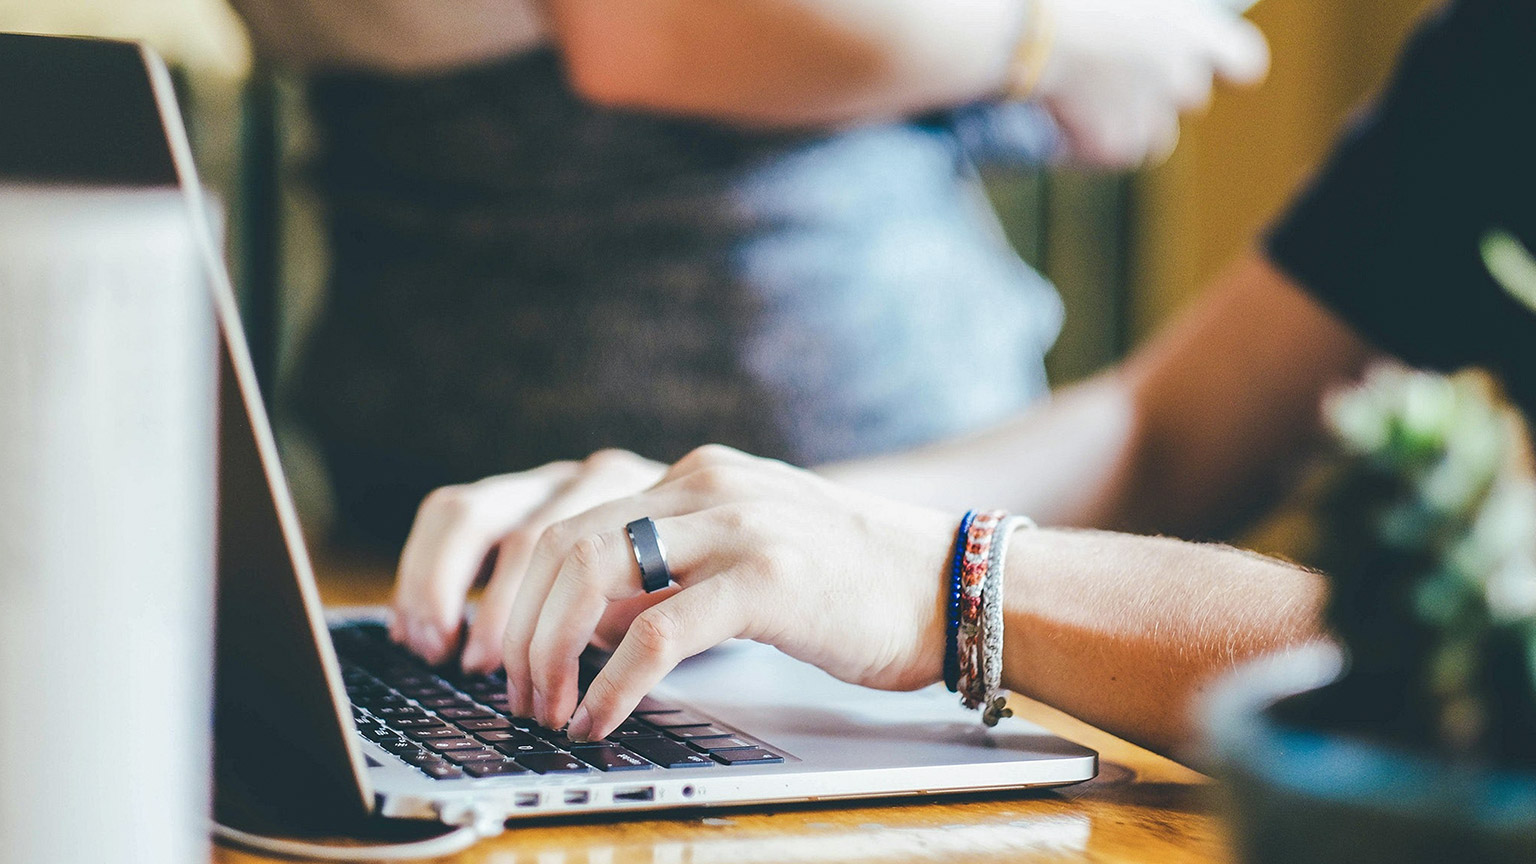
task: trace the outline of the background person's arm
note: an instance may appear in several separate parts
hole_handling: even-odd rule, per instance
[[[576,91],[600,104],[769,127],[835,126],[897,118],[992,97],[1003,91],[1012,55],[1029,17],[1025,0],[625,0],[543,0]],[[1051,52],[1036,94],[1064,125],[1074,155],[1095,163],[1134,164],[1174,143],[1178,111],[1205,103],[1214,77],[1245,84],[1261,78],[1267,69],[1267,48],[1256,27],[1217,5],[1199,0],[1049,0],[1056,22]]]
[[[1373,353],[1360,338],[1257,252],[1231,266],[1184,317],[1120,367],[1063,393],[1017,420],[974,437],[888,457],[824,467],[820,474],[883,495],[954,509],[1006,506],[1047,523],[1209,537],[1233,525],[1271,496],[1318,440],[1320,400],[1327,392],[1358,377]]]

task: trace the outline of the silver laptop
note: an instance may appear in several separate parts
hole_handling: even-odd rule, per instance
[[[504,681],[427,667],[384,636],[384,609],[323,610],[243,335],[229,277],[209,231],[200,237],[222,333],[221,451],[216,724],[217,813],[221,821],[291,833],[301,827],[332,833],[360,820],[395,819],[496,826],[525,817],[1020,789],[1082,782],[1097,773],[1097,754],[1015,718],[989,730],[940,686],[915,693],[886,693],[849,685],[761,645],[734,642],[682,663],[604,745],[584,748],[505,710]],[[181,186],[196,224],[209,225],[169,76],[160,60],[141,45],[106,41],[0,35],[0,175],[61,182]]]

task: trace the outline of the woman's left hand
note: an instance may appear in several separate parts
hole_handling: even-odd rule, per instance
[[[504,639],[504,657],[512,708],[552,729],[567,725],[572,739],[598,739],[615,729],[654,685],[682,660],[734,637],[768,643],[845,681],[886,689],[917,689],[940,679],[945,635],[944,575],[957,519],[944,513],[867,496],[791,467],[713,445],[697,450],[673,466],[661,482],[638,495],[613,501],[552,526],[540,537],[516,596]],[[644,516],[654,518],[676,585],[649,597],[654,603],[638,613],[578,708],[578,660],[610,606],[645,596],[625,525]]]

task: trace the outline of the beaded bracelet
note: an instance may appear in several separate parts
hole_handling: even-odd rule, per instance
[[[968,511],[962,519],[957,534],[954,553],[951,563],[949,593],[947,600],[946,640],[943,670],[945,683],[950,692],[957,692],[959,675],[958,653],[958,634],[960,622],[962,588],[961,584],[964,556],[970,527],[976,515],[975,511]]]

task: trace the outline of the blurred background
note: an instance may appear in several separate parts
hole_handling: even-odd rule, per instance
[[[1420,0],[1263,0],[1249,14],[1270,40],[1274,65],[1265,85],[1244,92],[1221,88],[1207,114],[1186,120],[1180,144],[1168,162],[1151,169],[1117,175],[1028,165],[985,169],[986,184],[1010,240],[1023,258],[1056,283],[1066,305],[1066,324],[1046,364],[1055,387],[1111,364],[1188,301],[1266,223],[1328,147],[1352,107],[1379,84],[1410,25],[1429,3]],[[0,30],[144,38],[164,52],[176,71],[204,178],[226,202],[229,249],[259,369],[275,396],[282,424],[285,388],[296,352],[324,299],[328,250],[309,177],[314,145],[303,84],[294,74],[255,60],[239,19],[219,0],[0,0]],[[305,508],[322,519],[330,500],[314,452],[289,434],[286,457]]]

